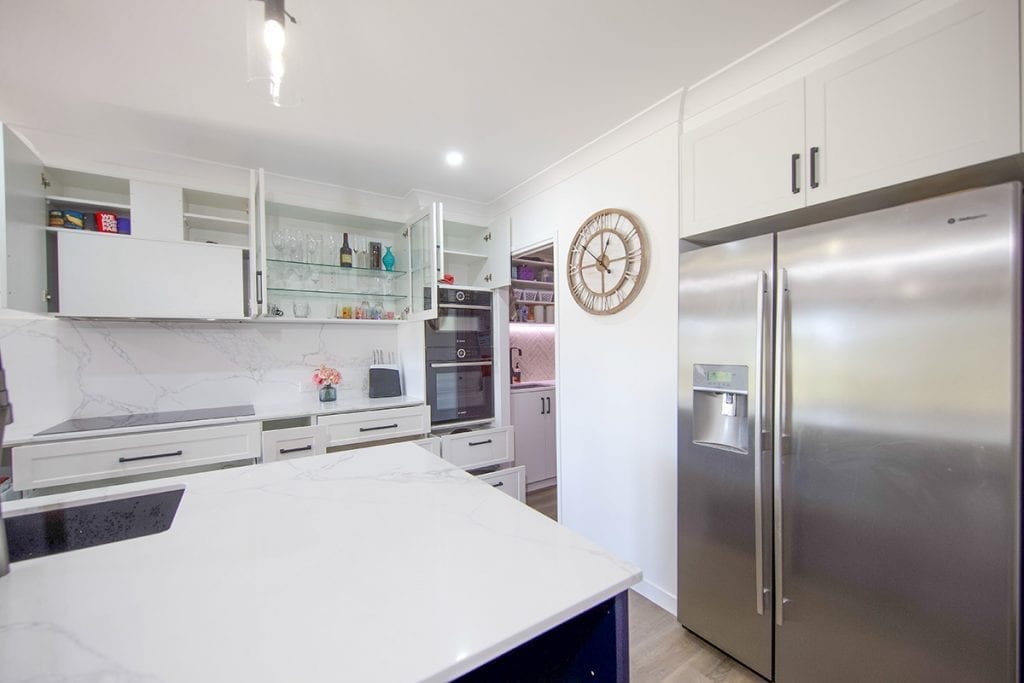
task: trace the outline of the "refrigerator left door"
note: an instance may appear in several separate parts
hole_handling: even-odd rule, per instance
[[[770,596],[765,593],[771,584],[771,463],[770,451],[772,302],[774,235],[767,235],[680,254],[679,296],[678,509],[678,618],[682,625],[768,679],[772,674],[772,617]]]

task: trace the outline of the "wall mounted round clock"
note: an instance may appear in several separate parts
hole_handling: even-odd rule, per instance
[[[600,315],[613,314],[623,309],[635,299],[644,284],[648,267],[649,257],[647,236],[639,220],[629,212],[615,209],[606,209],[597,212],[586,219],[578,230],[569,247],[566,272],[570,291],[579,306],[589,313]]]

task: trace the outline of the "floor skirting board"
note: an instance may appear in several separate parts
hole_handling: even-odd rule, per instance
[[[673,616],[677,616],[677,600],[675,595],[669,593],[663,589],[643,579],[639,584],[633,586],[633,590],[642,595],[652,602],[668,612]]]

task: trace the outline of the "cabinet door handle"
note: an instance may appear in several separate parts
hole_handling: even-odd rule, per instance
[[[263,287],[262,282],[263,278],[262,275],[262,271],[256,271],[256,301],[257,305],[262,305],[263,301],[262,294]]]
[[[798,175],[800,156],[799,152],[791,155],[791,190],[793,194],[799,194],[800,190],[798,183]]]
[[[397,428],[399,424],[395,423],[397,424],[392,424],[383,426],[371,427],[362,427],[358,430],[361,432],[366,432],[384,430],[388,429]]]
[[[486,439],[488,440],[477,442],[469,442],[468,445],[471,446],[477,446],[482,445],[489,444],[493,442],[491,439]]]
[[[129,457],[119,457],[118,462],[123,463],[169,457],[182,456],[184,451],[178,450],[174,452],[143,456]]]
[[[815,188],[819,187],[817,162],[819,153],[819,147],[815,146],[810,148],[810,187]]]
[[[285,454],[306,451],[311,451],[313,447],[311,444],[302,447],[298,447],[285,449],[279,449],[279,454]]]
[[[500,481],[498,483],[494,484],[491,485],[496,488],[501,487],[504,485],[504,482]]]
[[[546,397],[546,414],[550,414],[551,412],[551,399],[550,397]]]
[[[541,406],[541,415],[545,414],[545,405],[544,398],[540,396]]]

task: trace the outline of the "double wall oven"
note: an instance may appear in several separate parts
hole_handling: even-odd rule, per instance
[[[438,318],[425,322],[427,396],[433,425],[494,418],[492,292],[446,287],[438,287]]]

